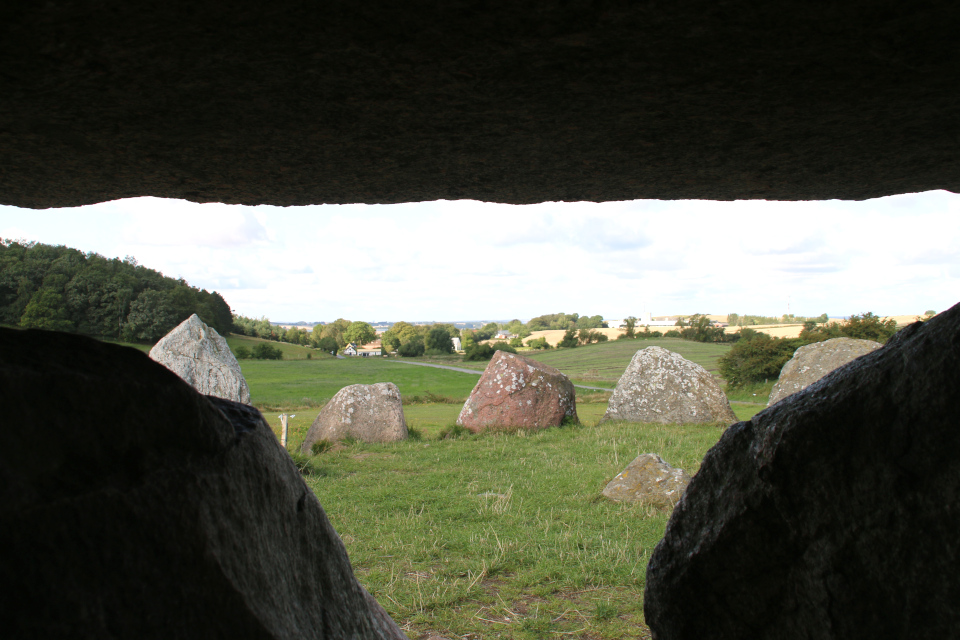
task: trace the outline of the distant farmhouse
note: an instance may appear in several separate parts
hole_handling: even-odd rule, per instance
[[[342,355],[347,356],[369,357],[382,355],[382,344],[380,340],[377,340],[361,347],[354,343],[350,343],[341,351]]]
[[[517,336],[513,334],[506,330],[499,330],[494,337],[496,339],[511,339]]]
[[[646,326],[655,327],[664,327],[668,326],[672,327],[676,325],[677,318],[664,317],[663,319],[657,320],[653,319],[650,312],[643,312],[636,322],[634,327],[642,327]],[[626,320],[607,320],[609,328],[626,328]]]
[[[453,337],[452,340],[453,347],[454,351],[461,351],[462,349],[461,341],[459,337]]]

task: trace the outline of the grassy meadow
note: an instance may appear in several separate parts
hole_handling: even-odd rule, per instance
[[[572,349],[524,352],[523,355],[552,366],[562,371],[578,384],[613,388],[637,351],[650,346],[658,346],[677,353],[685,358],[702,366],[713,374],[718,370],[717,360],[730,350],[731,345],[725,344],[691,342],[677,338],[661,338],[657,339],[618,340],[602,343],[582,346]]]
[[[255,402],[279,437],[279,411],[291,413],[288,447],[346,546],[358,578],[413,639],[426,637],[531,639],[568,637],[601,640],[649,637],[641,609],[647,559],[663,533],[670,510],[608,502],[599,495],[605,485],[640,453],[656,452],[673,465],[695,474],[706,451],[718,440],[724,428],[712,425],[598,424],[606,408],[604,395],[578,390],[580,424],[532,432],[506,432],[472,435],[453,426],[462,405],[460,401],[405,404],[404,412],[412,438],[395,444],[341,443],[316,456],[296,453],[321,404],[348,383],[396,382],[405,398],[444,396],[457,401],[466,397],[478,379],[475,375],[376,359],[314,359],[240,362]],[[655,342],[708,366],[724,351],[715,347],[668,340],[617,342],[532,355],[586,382],[607,381],[612,387],[636,350]],[[746,420],[763,406],[759,404],[733,404],[737,416]],[[485,364],[434,359],[425,361],[481,369]]]
[[[476,384],[479,376],[429,367],[411,366],[380,358],[352,358],[336,359],[331,357],[319,358],[315,357],[309,360],[240,360],[241,369],[250,387],[253,405],[262,410],[291,410],[301,407],[320,407],[342,388],[352,384],[372,384],[378,382],[392,382],[397,385],[403,397],[423,396],[430,393],[464,401]]]

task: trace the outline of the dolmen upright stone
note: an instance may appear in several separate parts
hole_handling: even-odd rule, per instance
[[[806,345],[798,348],[791,359],[783,367],[777,382],[773,387],[768,402],[768,407],[792,394],[800,391],[832,371],[861,356],[880,348],[881,344],[875,341],[842,337]]]
[[[193,314],[161,339],[149,352],[149,357],[175,373],[200,393],[246,404],[250,404],[250,391],[239,364],[223,337],[214,329],[205,324],[197,315]]]
[[[504,351],[497,350],[463,407],[456,423],[476,433],[491,428],[508,428],[539,429],[560,425],[566,419],[577,421],[575,388],[569,378],[558,370],[531,359]]]
[[[400,391],[395,384],[387,382],[369,385],[357,384],[342,388],[321,410],[309,429],[301,448],[302,452],[309,453],[316,442],[323,441],[334,442],[349,437],[366,442],[392,442],[407,439],[408,432],[404,416]]]
[[[701,366],[686,359],[678,354],[657,346],[651,346],[637,352],[621,377],[609,401],[607,410],[601,421],[618,420],[633,422],[690,424],[717,423],[728,425],[736,422],[736,417],[731,408],[728,399],[713,376]]]
[[[0,630],[9,638],[294,638],[402,639],[404,634],[355,578],[345,549],[318,501],[258,411],[247,405],[201,395],[176,375],[137,350],[70,334],[0,328],[0,396],[5,416],[0,425],[0,581],[4,594],[0,614]]]
[[[679,500],[690,481],[690,476],[681,469],[672,467],[657,454],[649,453],[640,455],[612,480],[607,484],[602,493],[604,497],[616,502],[636,502],[661,507],[674,506]]]
[[[874,350],[728,430],[706,456],[673,514],[647,568],[644,617],[657,640],[736,640],[851,639],[900,638],[923,639],[955,637],[960,626],[960,455],[960,304],[928,321],[905,327],[882,348]]]

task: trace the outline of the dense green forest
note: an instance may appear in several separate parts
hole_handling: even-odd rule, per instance
[[[155,342],[193,313],[222,334],[230,331],[232,324],[231,308],[219,294],[192,287],[182,279],[170,278],[155,270],[140,266],[133,257],[109,259],[96,253],[85,253],[74,248],[2,239],[0,243],[0,323],[14,326],[64,331],[142,342]]]

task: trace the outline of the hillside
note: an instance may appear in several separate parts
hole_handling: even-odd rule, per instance
[[[677,353],[716,374],[718,369],[717,360],[731,349],[731,344],[700,343],[674,338],[615,340],[609,342],[553,351],[526,351],[523,355],[557,368],[572,379],[593,385],[613,388],[637,351],[649,346],[659,346]]]
[[[131,342],[154,343],[193,313],[222,334],[231,330],[232,318],[230,307],[219,294],[190,286],[186,281],[165,276],[158,271],[141,266],[131,257],[109,259],[96,253],[85,253],[77,249],[31,242],[24,243],[0,239],[0,323],[19,327],[73,332]]]

